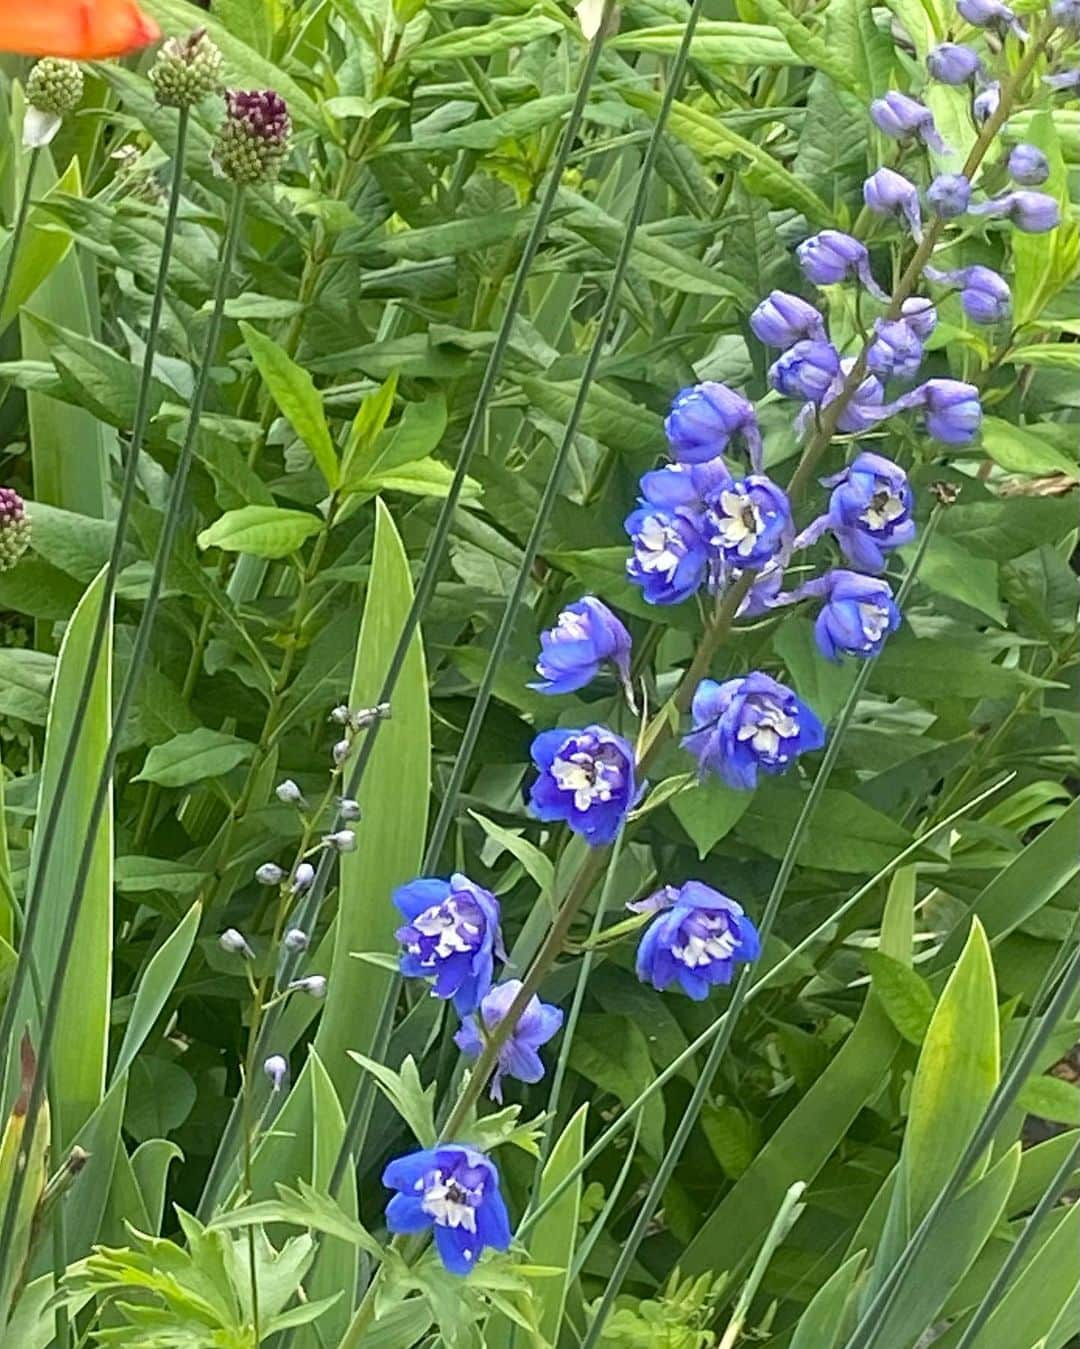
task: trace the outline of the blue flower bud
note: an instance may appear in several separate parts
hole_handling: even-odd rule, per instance
[[[1080,29],[1080,0],[1052,0],[1050,10],[1055,22],[1065,28]]]
[[[960,302],[966,314],[975,322],[982,324],[994,324],[1006,318],[1011,311],[1011,293],[1007,282],[996,271],[978,264],[969,267],[948,271],[939,271],[931,267],[926,268],[926,276],[934,281],[960,286]]]
[[[937,309],[931,301],[922,297],[909,297],[901,306],[902,318],[924,343],[932,335],[937,323]]]
[[[698,760],[700,773],[714,772],[730,787],[752,791],[757,785],[759,772],[775,775],[786,772],[800,754],[823,747],[825,730],[813,711],[789,689],[760,671],[720,683],[708,679],[701,681],[692,702],[692,730],[681,742]]]
[[[904,176],[890,169],[882,167],[864,181],[863,194],[867,208],[876,214],[884,216],[897,216],[903,218],[916,239],[922,239],[921,215],[917,187]]]
[[[1043,83],[1056,92],[1072,90],[1080,87],[1080,68],[1070,70],[1042,76]]]
[[[826,659],[838,662],[845,653],[865,660],[880,651],[888,635],[899,627],[901,619],[891,588],[885,580],[837,568],[818,581],[812,581],[802,588],[800,596],[811,595],[825,600],[815,622],[815,641]]]
[[[491,1080],[490,1095],[497,1103],[502,1104],[502,1079],[505,1074],[530,1084],[542,1081],[545,1067],[537,1051],[561,1029],[564,1014],[558,1007],[544,1003],[535,995],[530,998],[508,1037],[498,1051],[496,1070]],[[477,1013],[467,1016],[454,1036],[455,1043],[466,1057],[477,1058],[482,1052],[486,1040],[507,1015],[523,986],[521,980],[508,980],[491,988],[481,1000]]]
[[[529,805],[534,817],[546,822],[564,821],[591,846],[602,846],[612,842],[638,797],[635,755],[630,743],[603,726],[594,725],[578,730],[559,728],[537,734],[529,751],[539,773],[531,788]]]
[[[929,52],[926,59],[927,68],[932,78],[947,85],[958,86],[969,82],[981,68],[981,58],[971,47],[946,41],[938,45]]]
[[[892,377],[903,379],[913,378],[918,373],[923,357],[922,343],[915,331],[903,319],[894,321],[879,319],[875,322],[875,335],[867,354],[868,367],[881,379]]]
[[[307,890],[315,879],[315,868],[309,862],[301,862],[296,868],[292,882],[292,892],[296,894]]]
[[[439,1260],[450,1273],[464,1277],[470,1273],[486,1247],[505,1252],[511,1244],[510,1224],[496,1166],[487,1156],[468,1147],[450,1142],[394,1160],[383,1171],[382,1184],[397,1191],[386,1207],[386,1222],[391,1233],[414,1235],[432,1231]]]
[[[228,954],[233,955],[240,955],[247,959],[252,959],[255,954],[242,934],[236,928],[228,928],[220,934],[218,941],[220,948]]]
[[[866,246],[852,236],[836,230],[827,229],[801,243],[795,251],[805,278],[818,285],[835,284],[857,278],[875,297],[884,301],[888,298],[876,283],[871,273]]]
[[[1060,209],[1057,200],[1046,193],[1024,190],[1017,190],[971,208],[971,214],[1006,217],[1017,229],[1027,233],[1044,233],[1056,228],[1060,221]]]
[[[914,138],[939,154],[948,153],[948,148],[937,131],[932,112],[917,100],[898,91],[890,91],[881,98],[870,103],[870,115],[875,124],[883,133],[897,140]]]
[[[307,949],[309,945],[309,938],[307,933],[298,928],[291,928],[285,933],[282,943],[286,950],[294,954],[301,952]]]
[[[969,208],[971,193],[971,184],[963,174],[943,174],[934,178],[926,192],[927,200],[935,214],[942,219],[950,219],[964,214]]]
[[[1014,11],[1001,0],[957,0],[957,10],[966,21],[976,27],[1000,30],[1010,28],[1020,41],[1026,41],[1028,34],[1016,18]]]
[[[1044,153],[1036,146],[1026,143],[1021,143],[1013,147],[1008,159],[1008,171],[1012,179],[1019,184],[1030,187],[1039,186],[1050,177],[1050,165]]]
[[[768,376],[770,386],[785,397],[804,399],[819,405],[823,400],[840,368],[840,357],[835,348],[826,341],[803,340],[786,350],[769,369]]]
[[[446,879],[421,877],[396,889],[392,900],[407,922],[394,934],[403,947],[399,968],[405,977],[434,979],[433,994],[441,999],[452,999],[460,1016],[474,1011],[491,986],[495,956],[505,959],[500,928],[500,906],[494,895],[459,872]]]
[[[323,975],[310,975],[290,982],[287,986],[288,991],[295,992],[302,992],[315,999],[320,1000],[326,997],[328,982]]]
[[[266,862],[258,867],[255,873],[255,877],[259,884],[266,886],[274,886],[280,883],[285,874],[281,867],[272,862]]]
[[[656,916],[641,937],[636,958],[637,979],[663,992],[676,983],[686,995],[697,1001],[705,1000],[712,988],[730,983],[736,964],[755,961],[760,953],[760,939],[756,928],[737,902],[699,881],[689,881],[677,890],[667,886],[658,897],[662,902],[649,901]]]
[[[281,1055],[271,1055],[263,1063],[264,1072],[271,1082],[271,1089],[275,1092],[279,1091],[287,1078],[289,1065],[287,1060]]]
[[[918,409],[923,411],[927,430],[936,440],[949,445],[963,445],[971,442],[978,432],[982,418],[982,409],[977,388],[970,384],[946,378],[935,378],[927,381],[916,389],[898,399],[892,406],[893,410]]]
[[[980,127],[984,125],[997,110],[1000,103],[1000,83],[994,80],[978,93],[972,102],[972,113],[975,123]]]
[[[763,344],[784,350],[802,340],[808,339],[824,341],[827,337],[824,321],[819,311],[799,296],[774,289],[753,311],[749,320],[752,331]]]
[[[884,400],[884,387],[875,375],[869,374],[858,384],[837,421],[837,429],[844,434],[855,434],[867,431],[881,419]],[[841,358],[840,369],[822,405],[825,409],[840,395],[855,364],[855,357]],[[804,406],[796,420],[796,431],[801,437],[812,418],[814,405],[809,403]]]
[[[541,634],[541,653],[535,666],[542,682],[532,683],[530,687],[549,694],[564,694],[584,687],[596,677],[604,663],[609,661],[615,666],[624,685],[629,686],[630,672],[631,638],[625,626],[609,608],[594,596],[585,596],[582,600],[570,605],[560,613],[555,627]]]
[[[682,463],[695,464],[705,462],[725,453],[732,442],[741,442],[755,470],[761,469],[762,444],[754,407],[745,397],[721,383],[707,381],[683,390],[676,396],[665,422],[665,430],[674,460]]]

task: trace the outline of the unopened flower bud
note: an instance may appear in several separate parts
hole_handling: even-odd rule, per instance
[[[981,67],[980,57],[973,49],[964,45],[945,41],[929,51],[926,60],[927,68],[932,78],[942,83],[953,86],[963,85],[973,78]]]
[[[198,29],[185,38],[170,37],[163,43],[151,68],[148,76],[159,104],[181,108],[190,107],[222,88],[224,60],[221,51],[209,38],[205,29]]]
[[[983,126],[997,110],[1000,103],[1000,83],[994,80],[986,86],[974,99],[972,105],[972,113],[974,120],[979,127]]]
[[[279,1091],[286,1080],[288,1075],[288,1062],[284,1056],[275,1054],[268,1057],[263,1064],[264,1072],[271,1082],[273,1091]]]
[[[1009,285],[998,273],[982,265],[973,266],[943,272],[928,265],[925,270],[926,276],[932,281],[960,286],[960,303],[965,312],[974,322],[982,324],[995,324],[1006,318],[1011,311],[1011,294]]]
[[[236,928],[228,928],[219,935],[219,945],[223,951],[231,955],[239,955],[249,959],[253,958],[254,953],[243,935]]]
[[[324,836],[323,845],[329,847],[340,853],[350,853],[356,850],[356,835],[352,829],[343,829]]]
[[[309,862],[301,862],[296,868],[292,882],[292,893],[300,893],[307,890],[313,882],[315,875],[315,868]]]
[[[286,779],[276,787],[275,794],[281,803],[291,805],[302,805],[305,800],[297,784],[292,779]]]
[[[800,297],[783,291],[773,290],[755,309],[750,316],[749,323],[754,334],[763,344],[785,350],[799,341],[809,339],[825,341],[827,336],[824,321],[818,310]]]
[[[1048,87],[1057,92],[1074,90],[1080,87],[1080,68],[1075,68],[1071,70],[1044,75],[1041,80]]]
[[[298,928],[290,928],[283,937],[283,945],[287,951],[295,954],[306,950],[309,945],[309,938],[306,932]]]
[[[82,100],[84,89],[84,76],[81,68],[75,61],[54,57],[45,57],[36,63],[27,79],[25,93],[28,104],[39,111],[61,117],[73,112]]]
[[[281,867],[272,862],[266,862],[258,867],[255,874],[258,883],[265,886],[274,886],[280,883],[285,874]]]
[[[325,997],[327,990],[327,979],[321,975],[312,975],[289,982],[288,991],[303,992],[316,999],[321,999]]]
[[[339,725],[349,725],[351,718],[350,708],[345,704],[339,704],[332,709],[329,719],[333,722]]]
[[[1080,29],[1080,0],[1052,0],[1051,8],[1051,14],[1056,23],[1065,28]]]
[[[11,488],[0,487],[0,574],[14,567],[30,545],[31,526],[22,497]]]
[[[1021,232],[1034,233],[1044,233],[1055,228],[1060,223],[1060,210],[1057,200],[1048,194],[1034,191],[1018,190],[971,208],[972,215],[1002,216],[1009,219]]]
[[[913,378],[918,372],[923,358],[922,344],[917,334],[904,320],[890,321],[879,318],[875,324],[875,335],[867,354],[868,367],[881,379],[892,377],[903,379]]]
[[[781,355],[768,372],[769,384],[783,396],[820,404],[828,392],[840,368],[840,357],[835,348],[827,342],[805,340],[797,343]]]
[[[966,21],[974,26],[982,28],[992,28],[999,31],[1009,28],[1020,41],[1026,41],[1028,34],[1018,21],[1012,9],[1000,0],[957,0],[957,10]]]
[[[921,239],[921,214],[917,189],[913,183],[901,174],[883,166],[865,180],[863,188],[864,200],[868,209],[878,215],[900,217],[906,221],[914,238]]]
[[[932,112],[919,101],[894,89],[870,104],[870,116],[877,127],[888,136],[898,140],[914,138],[939,154],[947,154],[948,148],[937,131]]]
[[[353,729],[358,730],[366,729],[378,721],[389,719],[391,714],[391,705],[387,703],[381,703],[372,707],[359,710],[350,714]]]
[[[870,270],[869,257],[865,244],[844,232],[826,229],[798,244],[796,251],[799,264],[806,278],[817,285],[828,285],[857,279],[877,298],[885,302],[888,298],[875,281]]]
[[[924,297],[911,297],[903,302],[901,309],[903,319],[923,342],[933,333],[937,323],[937,312],[933,303]]]
[[[344,764],[348,757],[351,750],[351,741],[347,739],[343,739],[335,743],[332,750],[332,758],[335,765],[339,767]]]
[[[218,134],[213,153],[213,162],[220,174],[241,186],[275,181],[289,149],[292,125],[285,101],[272,90],[247,91],[229,90],[226,94],[227,113]]]
[[[935,214],[942,219],[952,219],[966,212],[970,204],[971,188],[969,180],[962,174],[943,174],[936,177],[927,188],[926,194],[927,200]]]
[[[356,800],[349,798],[341,798],[338,803],[338,812],[340,817],[343,821],[350,822],[358,821],[361,817],[361,809],[359,804]]]
[[[1008,171],[1013,181],[1023,186],[1034,187],[1046,182],[1050,175],[1050,166],[1046,156],[1038,147],[1027,143],[1022,143],[1013,147],[1008,159]]]

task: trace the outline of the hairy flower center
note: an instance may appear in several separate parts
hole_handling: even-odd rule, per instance
[[[739,943],[730,929],[727,918],[721,914],[714,914],[699,910],[680,929],[681,944],[672,946],[671,950],[673,957],[691,969],[708,965],[714,961],[730,959]]]
[[[478,1188],[473,1190],[467,1189],[452,1177],[444,1179],[442,1171],[435,1171],[426,1183],[422,1180],[418,1184],[424,1191],[421,1205],[424,1211],[431,1216],[437,1225],[453,1228],[462,1228],[471,1233],[476,1233],[476,1208],[482,1198],[482,1190]]]
[[[873,603],[859,603],[858,608],[862,630],[867,640],[866,645],[867,649],[880,640],[885,633],[888,625],[889,615],[887,608]]]
[[[407,942],[407,950],[420,957],[421,965],[430,966],[455,954],[471,953],[479,947],[482,938],[483,920],[480,911],[470,899],[452,896],[446,900],[425,910],[410,925],[417,935],[417,939]]]
[[[712,513],[715,532],[711,542],[715,545],[727,550],[734,549],[738,555],[744,557],[750,554],[765,526],[765,522],[757,505],[750,496],[741,491],[728,490],[720,493],[718,506],[714,507]]]
[[[638,536],[638,562],[643,572],[659,574],[670,580],[686,553],[684,541],[676,529],[655,516],[649,516],[645,520]]]
[[[555,758],[551,766],[551,772],[560,790],[573,792],[575,809],[586,812],[593,804],[609,802],[623,785],[623,770],[618,758],[601,749],[595,753],[579,749],[565,753],[569,746],[564,746],[564,753]]]
[[[859,518],[873,530],[880,531],[905,514],[905,507],[900,497],[893,494],[886,486],[875,491],[867,508]]]
[[[561,613],[558,619],[556,627],[552,630],[551,637],[555,642],[582,640],[588,639],[589,635],[588,623],[584,615],[567,610]]]
[[[797,720],[785,712],[781,706],[770,698],[760,697],[748,706],[749,718],[738,728],[737,737],[739,741],[749,741],[752,751],[760,757],[785,762],[789,756],[779,752],[782,742],[798,735],[799,729]]]

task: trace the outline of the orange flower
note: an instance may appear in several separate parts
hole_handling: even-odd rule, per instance
[[[36,56],[50,56],[89,60],[122,55],[147,45],[161,37],[156,23],[140,10],[135,0],[0,0],[0,51]]]

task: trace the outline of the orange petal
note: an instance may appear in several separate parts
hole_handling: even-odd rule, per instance
[[[140,10],[135,0],[0,0],[0,51],[36,56],[52,56],[89,60],[123,55],[147,45],[160,37],[160,30],[155,22]]]

